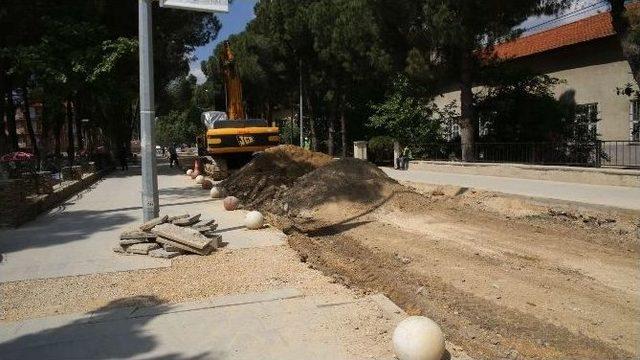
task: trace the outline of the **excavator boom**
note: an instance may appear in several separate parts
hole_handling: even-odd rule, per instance
[[[229,42],[225,40],[223,48],[223,53],[220,59],[220,66],[222,70],[227,97],[227,115],[229,120],[237,120],[246,118],[243,105],[242,92],[242,87],[239,75],[236,66],[233,53],[230,46]]]

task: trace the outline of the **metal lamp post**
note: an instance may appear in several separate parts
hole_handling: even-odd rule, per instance
[[[152,25],[152,0],[139,0],[139,53],[140,71],[139,75],[140,81],[140,125],[141,143],[142,199],[143,219],[147,221],[159,215],[159,203],[154,131],[155,125],[154,95]],[[228,12],[228,0],[160,0],[160,6],[190,10],[210,12]]]

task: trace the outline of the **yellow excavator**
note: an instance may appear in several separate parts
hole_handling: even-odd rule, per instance
[[[205,173],[215,180],[222,180],[228,176],[230,166],[243,165],[250,160],[252,154],[262,151],[270,147],[276,146],[280,144],[279,127],[271,126],[265,119],[247,119],[244,109],[242,95],[242,87],[233,54],[228,41],[223,44],[223,51],[219,61],[223,76],[226,95],[226,112],[210,111],[202,113],[202,120],[207,128],[204,141],[198,140],[199,151],[203,161]]]

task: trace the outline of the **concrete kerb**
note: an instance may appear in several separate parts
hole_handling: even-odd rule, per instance
[[[546,165],[535,165],[511,163],[475,163],[440,161],[415,160],[410,162],[410,168],[416,170],[482,175],[486,175],[527,179],[556,181],[600,185],[640,187],[640,169],[598,168]]]

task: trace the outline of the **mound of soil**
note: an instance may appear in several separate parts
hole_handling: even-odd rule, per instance
[[[253,208],[261,207],[266,201],[274,199],[277,193],[290,187],[296,179],[332,161],[331,157],[321,153],[309,151],[296,146],[288,145],[283,145],[271,148],[256,155],[253,160],[219,184],[229,193],[239,198],[244,207]]]
[[[276,213],[319,217],[323,220],[334,220],[357,216],[369,211],[383,204],[395,193],[402,190],[402,186],[388,176],[376,166],[366,161],[350,158],[346,158],[334,161],[311,172],[299,178],[292,187],[280,193],[269,210]]]

